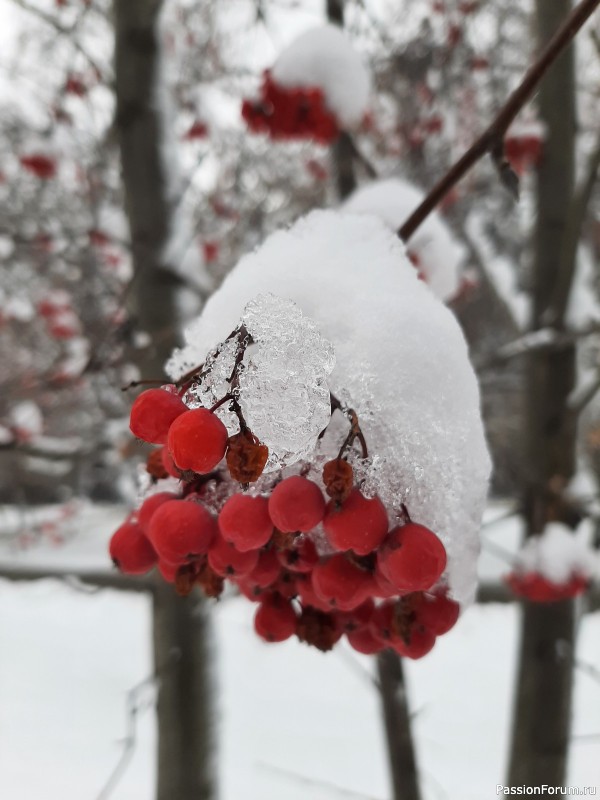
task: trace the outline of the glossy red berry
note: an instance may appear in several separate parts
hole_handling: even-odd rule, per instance
[[[337,613],[344,632],[351,632],[359,629],[368,627],[371,619],[375,611],[375,605],[373,600],[370,596],[358,607],[351,611],[341,611]]]
[[[385,647],[384,643],[374,637],[368,627],[364,627],[349,631],[346,634],[349,643],[353,649],[360,653],[367,655],[372,655],[378,653]]]
[[[328,504],[323,525],[329,541],[336,550],[344,551],[351,550],[360,555],[366,555],[372,552],[381,544],[388,530],[388,519],[385,507],[378,497],[366,499],[358,489],[354,489],[345,502],[340,505],[332,501]]]
[[[155,444],[166,444],[169,430],[175,419],[187,411],[187,407],[178,396],[163,389],[150,389],[143,392],[136,398],[130,413],[130,431],[138,438],[144,441]]]
[[[261,638],[270,643],[283,641],[289,638],[295,633],[297,620],[296,614],[290,601],[278,594],[271,594],[261,602],[256,612],[254,620],[255,630]]]
[[[162,464],[167,474],[177,479],[181,479],[181,471],[177,467],[167,447],[166,446],[161,448],[161,458]]]
[[[146,537],[138,524],[127,521],[117,529],[110,540],[109,551],[111,559],[121,572],[132,575],[139,575],[147,573],[157,562],[157,555],[150,542]]]
[[[273,531],[273,524],[269,515],[267,498],[261,497],[256,497],[240,494],[234,494],[225,503],[218,517],[219,529],[223,538],[242,552],[259,549],[268,542]]]
[[[157,566],[158,570],[165,581],[169,583],[174,583],[176,578],[177,572],[179,568],[177,564],[171,564],[163,560],[159,560]]]
[[[325,511],[325,502],[320,489],[315,483],[308,479],[300,476],[293,476],[285,479],[275,487],[269,500],[269,513],[274,524],[281,532],[308,532],[322,521]]]
[[[176,418],[168,431],[168,448],[175,464],[181,470],[189,470],[201,474],[205,474],[211,472],[221,460],[225,454],[228,435],[226,427],[215,414],[204,408],[188,410]]]
[[[259,554],[257,550],[244,552],[237,550],[234,546],[227,542],[219,535],[215,539],[208,552],[208,563],[215,572],[223,577],[228,577],[247,576],[257,565]]]
[[[430,594],[423,593],[418,596],[413,606],[416,623],[422,625],[438,636],[447,633],[457,622],[461,608],[458,603],[442,593]]]
[[[400,638],[396,638],[391,641],[391,646],[399,655],[413,659],[419,659],[432,650],[436,640],[436,635],[431,631],[421,626],[415,626],[411,630],[409,635],[406,640]]]
[[[152,516],[148,529],[148,535],[160,558],[172,564],[181,564],[193,558],[206,553],[217,533],[217,525],[210,513],[202,506],[192,501],[184,500],[169,500],[158,507]]]
[[[146,531],[155,512],[162,504],[169,501],[178,499],[174,493],[170,492],[159,492],[146,498],[137,512],[138,523],[143,530]]]
[[[270,586],[279,576],[281,572],[281,566],[278,558],[274,550],[270,549],[260,551],[257,563],[247,578],[262,588]]]
[[[365,600],[372,585],[371,576],[348,559],[345,555],[340,553],[323,560],[314,568],[312,576],[313,587],[317,596],[332,608],[338,608],[342,610],[349,610],[357,607]]]
[[[440,578],[446,566],[447,560],[445,547],[439,538],[430,530],[424,526],[411,522],[392,530],[378,553],[378,566],[382,574],[401,592],[425,591],[433,586]]]
[[[393,640],[398,637],[398,631],[396,621],[396,610],[395,603],[390,601],[386,601],[375,608],[371,615],[368,625],[369,630],[372,636],[386,645],[390,645]]]

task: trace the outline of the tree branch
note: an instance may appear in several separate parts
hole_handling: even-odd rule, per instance
[[[461,179],[484,155],[489,154],[498,159],[498,148],[502,149],[502,141],[510,125],[531,96],[550,67],[571,42],[584,24],[600,4],[600,0],[582,0],[567,17],[543,50],[539,57],[529,69],[522,80],[491,123],[473,144],[432,189],[423,201],[398,230],[398,236],[406,242],[447,194]]]

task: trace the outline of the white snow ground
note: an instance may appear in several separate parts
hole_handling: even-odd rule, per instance
[[[119,757],[126,728],[125,703],[127,692],[151,673],[149,602],[142,596],[105,590],[89,595],[54,580],[19,583],[0,581],[0,796],[9,800],[96,800]],[[390,797],[377,693],[367,677],[372,663],[346,649],[323,655],[293,641],[271,647],[258,641],[251,629],[252,608],[245,600],[229,599],[215,606],[213,617],[218,663],[219,776],[224,800],[327,800],[361,798],[385,800]],[[515,605],[472,606],[452,633],[440,639],[433,652],[421,661],[406,664],[426,800],[485,800],[496,796],[496,785],[504,780],[517,634]],[[577,673],[572,749],[569,782],[573,785],[597,785],[600,781],[600,682],[584,672]],[[84,514],[80,534],[61,548],[44,544],[21,554],[9,553],[1,561],[26,565],[51,563],[94,569],[103,564],[105,541],[120,512],[89,508]],[[140,712],[134,758],[110,800],[153,800],[155,731],[151,709]],[[588,615],[582,625],[578,659],[600,668],[600,614]],[[514,522],[505,521],[485,529],[485,537],[513,551],[519,538]],[[502,561],[489,550],[480,563],[487,579],[503,569]],[[491,508],[489,518],[501,516],[502,508]]]

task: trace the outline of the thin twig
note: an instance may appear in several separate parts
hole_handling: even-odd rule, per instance
[[[140,711],[145,709],[142,700],[144,691],[159,684],[161,678],[164,674],[180,657],[179,651],[172,650],[162,665],[152,674],[137,684],[128,691],[126,699],[126,734],[123,740],[123,750],[116,765],[98,796],[96,800],[107,800],[117,786],[129,765],[134,754],[137,741],[136,735],[137,731],[137,719]]]
[[[307,777],[293,771],[262,762],[257,764],[264,769],[277,773],[287,778],[303,784],[315,787],[320,787],[342,796],[349,797],[360,798],[360,800],[381,800],[379,798],[339,786],[330,782]]]
[[[477,162],[485,155],[497,152],[510,125],[536,89],[550,67],[571,42],[580,29],[600,4],[600,0],[583,0],[571,12],[543,50],[539,57],[528,70],[521,82],[509,97],[492,122],[479,137],[432,189],[422,202],[399,229],[398,236],[406,242],[448,193]]]

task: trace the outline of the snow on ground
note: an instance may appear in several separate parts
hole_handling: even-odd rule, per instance
[[[125,701],[128,690],[151,673],[150,606],[146,597],[107,590],[85,594],[52,579],[31,583],[0,582],[0,794],[12,800],[95,800],[120,756],[125,726]],[[252,607],[244,600],[228,599],[214,606],[213,620],[216,637],[220,757],[219,768],[223,800],[327,800],[358,797],[385,800],[390,796],[377,694],[368,677],[372,662],[345,649],[324,655],[293,641],[269,647],[251,633]],[[517,607],[510,604],[470,607],[453,633],[440,639],[431,655],[406,667],[426,800],[481,800],[493,797],[505,771],[517,635]],[[597,785],[600,750],[600,725],[600,683],[584,672],[577,673],[570,784]],[[153,714],[149,710],[140,714],[134,758],[110,800],[153,800],[155,731]],[[87,555],[97,567],[110,528],[119,513],[87,509]],[[600,613],[583,621],[578,658],[600,667]],[[486,538],[513,551],[517,548],[518,528],[511,520],[486,527]],[[486,577],[498,576],[498,557],[487,550],[481,564]],[[43,559],[42,550],[19,556],[22,563]],[[489,509],[487,519],[498,519],[506,510],[498,505]],[[51,557],[67,556],[77,538]],[[77,550],[80,565],[86,548],[79,543]]]

